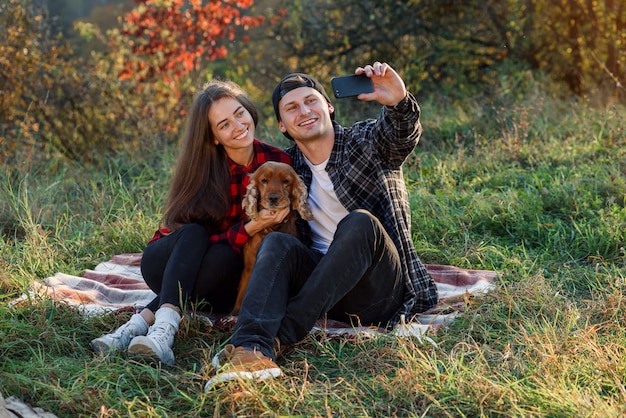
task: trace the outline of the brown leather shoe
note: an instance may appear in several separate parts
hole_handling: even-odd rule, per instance
[[[257,381],[261,381],[282,376],[282,372],[277,364],[258,350],[251,350],[240,347],[235,347],[229,344],[214,357],[212,363],[215,366],[217,362],[216,370],[217,374],[206,383],[204,390],[208,391],[215,385],[222,382],[241,379],[247,379]]]

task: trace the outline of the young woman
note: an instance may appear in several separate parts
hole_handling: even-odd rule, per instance
[[[290,157],[279,149],[255,139],[255,128],[258,121],[258,112],[253,102],[239,86],[229,81],[214,80],[205,85],[194,100],[169,191],[160,228],[149,242],[143,253],[141,269],[145,281],[158,296],[127,322],[113,332],[92,340],[91,345],[95,352],[106,353],[127,350],[131,354],[149,356],[169,365],[175,362],[172,347],[175,335],[178,330],[182,310],[190,303],[205,303],[212,312],[229,312],[235,302],[238,284],[243,267],[241,249],[251,236],[265,228],[280,223],[289,214],[289,208],[276,212],[263,211],[257,220],[247,221],[241,205],[249,180],[249,174],[268,160],[291,163]]]

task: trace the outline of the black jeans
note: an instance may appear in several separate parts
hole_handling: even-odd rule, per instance
[[[198,224],[187,224],[174,232],[151,243],[144,250],[141,263],[141,272],[147,284],[158,296],[145,307],[154,312],[163,304],[169,303],[185,310],[187,302],[198,303],[200,309],[224,314],[231,310],[236,298],[238,285],[243,268],[243,258],[229,246],[223,244],[209,245],[209,235],[205,228]],[[210,306],[203,306],[204,302]]]
[[[404,289],[402,267],[397,249],[377,218],[363,210],[357,210],[345,217],[338,225],[332,244],[325,255],[310,249],[293,236],[281,233],[271,233],[263,240],[241,308],[232,341],[234,345],[261,350],[267,357],[274,358],[274,338],[278,337],[283,344],[295,343],[305,337],[318,319],[327,314],[328,318],[349,322],[356,325],[386,324],[402,305]]]

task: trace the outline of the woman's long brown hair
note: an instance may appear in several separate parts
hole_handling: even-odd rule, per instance
[[[256,106],[240,86],[230,81],[214,80],[206,84],[196,96],[189,115],[177,162],[173,174],[163,214],[162,225],[173,231],[185,224],[195,222],[215,225],[223,219],[229,209],[230,201],[229,189],[231,176],[227,155],[223,147],[215,144],[214,136],[208,118],[209,109],[215,101],[227,97],[237,99],[251,115],[256,126],[258,122],[258,112]]]

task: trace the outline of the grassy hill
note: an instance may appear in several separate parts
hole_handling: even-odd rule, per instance
[[[146,150],[145,164],[120,156],[97,170],[74,163],[50,162],[50,166],[4,171],[0,176],[0,392],[6,397],[12,395],[64,417],[262,416],[414,416],[451,417],[502,416],[619,417],[626,412],[626,109],[571,99],[557,99],[536,89],[520,97],[505,94],[487,103],[470,99],[457,105],[431,100],[422,101],[425,135],[404,169],[411,199],[414,242],[423,262],[502,272],[497,288],[485,296],[473,299],[467,310],[448,327],[430,335],[436,345],[389,337],[353,343],[309,338],[279,361],[286,378],[258,385],[231,384],[204,395],[205,366],[228,335],[191,320],[177,338],[174,349],[178,363],[172,368],[157,368],[122,357],[101,358],[92,354],[88,342],[125,320],[125,315],[85,318],[72,309],[41,299],[13,308],[8,303],[28,289],[29,285],[59,271],[75,275],[118,253],[141,251],[157,225],[175,150]],[[279,135],[262,139],[279,144]]]

